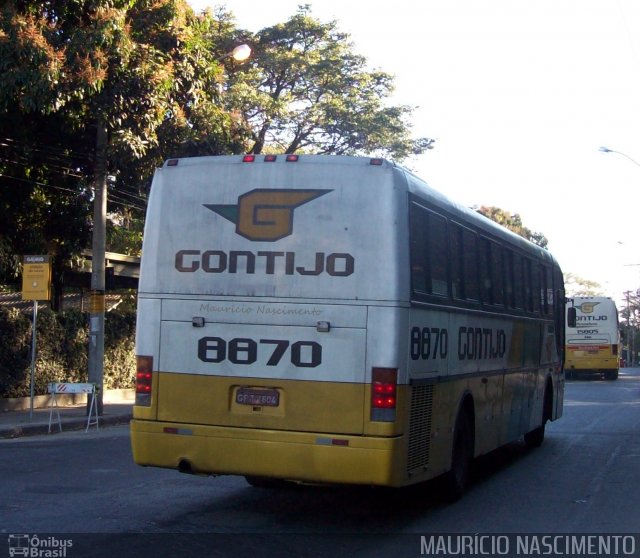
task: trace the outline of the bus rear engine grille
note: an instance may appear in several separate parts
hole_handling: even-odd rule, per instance
[[[425,469],[429,463],[429,459],[431,432],[433,403],[433,385],[412,385],[409,436],[408,446],[407,469],[408,474],[417,473]]]

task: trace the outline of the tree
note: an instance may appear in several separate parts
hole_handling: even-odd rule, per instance
[[[565,290],[567,297],[588,296],[603,296],[604,294],[602,287],[599,283],[586,279],[568,271],[567,273],[564,273]]]
[[[530,241],[539,246],[546,249],[548,244],[548,240],[541,232],[534,232],[523,225],[521,218],[519,214],[512,214],[500,208],[493,206],[481,206],[474,209],[479,213]]]
[[[0,221],[0,282],[12,283],[16,280],[20,267],[21,255],[46,253],[56,255],[53,261],[54,277],[59,285],[64,261],[86,247],[90,232],[90,224],[87,218],[91,202],[86,176],[91,167],[90,158],[80,140],[68,129],[65,120],[57,115],[23,114],[13,105],[0,116],[0,207],[3,217]]]
[[[376,154],[401,160],[410,155],[424,152],[434,141],[428,138],[411,139],[409,121],[413,108],[406,106],[390,106],[384,103],[393,91],[393,77],[381,71],[366,71],[366,58],[353,53],[348,34],[339,32],[335,21],[322,23],[310,15],[310,6],[299,6],[298,13],[284,23],[263,29],[254,36],[254,51],[249,68],[236,74],[224,96],[230,110],[237,108],[250,129],[251,139],[250,153],[261,153],[265,151],[291,153],[302,151],[325,154]]]
[[[220,106],[216,86],[224,73],[209,32],[216,23],[211,17],[196,17],[184,0],[72,0],[50,1],[22,0],[0,1],[0,138],[5,138],[0,153],[0,207],[12,218],[0,226],[0,271],[5,277],[17,271],[15,254],[45,251],[59,255],[58,262],[87,246],[92,183],[96,176],[109,180],[110,212],[129,214],[127,221],[132,222],[132,211],[142,218],[148,184],[154,168],[169,154],[179,154],[183,145],[197,146],[203,140],[210,152],[241,151],[245,144],[235,138],[232,118]],[[112,232],[111,237],[126,245],[126,239]],[[226,37],[232,39],[232,30],[226,28]]]

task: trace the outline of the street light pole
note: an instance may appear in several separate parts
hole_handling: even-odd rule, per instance
[[[94,214],[93,223],[91,288],[88,363],[88,381],[95,384],[97,389],[96,399],[97,405],[97,414],[102,417],[103,411],[103,388],[105,312],[105,263],[106,241],[107,187],[107,167],[106,154],[108,138],[106,127],[100,117],[97,124],[95,166],[94,173]],[[87,412],[90,412],[90,402],[87,400]]]

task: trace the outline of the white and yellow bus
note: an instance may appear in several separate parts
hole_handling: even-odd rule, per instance
[[[137,329],[138,381],[131,432],[135,463],[195,473],[244,475],[251,484],[266,484],[284,479],[301,482],[404,486],[443,475],[453,496],[461,495],[474,457],[523,437],[531,446],[542,443],[546,422],[561,417],[563,403],[564,289],[561,271],[551,254],[469,209],[452,202],[405,169],[385,160],[342,156],[253,155],[171,159],[155,173],[148,206],[140,276]]]
[[[567,374],[580,373],[590,373],[601,374],[608,380],[616,380],[619,374],[620,348],[620,334],[618,314],[615,302],[609,297],[594,296],[568,298],[566,306],[567,316],[565,367]]]

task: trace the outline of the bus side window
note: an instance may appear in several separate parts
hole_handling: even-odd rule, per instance
[[[463,247],[462,245],[463,255],[464,299],[478,301],[480,298],[480,287],[478,277],[478,254],[477,237],[475,233],[467,229],[463,229]]]
[[[505,304],[508,308],[515,308],[514,279],[514,255],[512,251],[508,249],[505,249],[504,254],[504,267],[505,289],[505,293],[506,297]]]
[[[537,293],[536,284],[537,275],[533,274],[533,268],[532,261],[528,258],[524,257],[523,260],[524,265],[523,269],[524,277],[524,304],[526,312],[535,312],[539,311],[538,298],[534,297],[534,293]]]
[[[462,228],[458,225],[452,222],[449,229],[449,252],[451,256],[450,260],[451,272],[451,285],[453,298],[462,299],[464,296],[463,290],[462,263]]]
[[[448,275],[447,222],[445,218],[417,205],[412,205],[410,219],[410,234],[411,288],[414,293],[430,294],[447,297],[449,294]]]
[[[449,297],[447,265],[448,260],[447,239],[447,224],[446,219],[434,213],[429,213],[429,227],[428,250],[427,258],[430,265],[430,293],[436,295]]]
[[[539,277],[539,288],[540,290],[539,297],[541,312],[545,316],[549,314],[549,309],[548,298],[547,294],[549,286],[548,281],[548,271],[543,265],[539,265],[538,269]]]
[[[495,303],[494,299],[493,286],[491,272],[490,241],[484,237],[479,237],[479,264],[480,278],[481,296],[483,304],[492,305]]]
[[[521,255],[513,253],[513,260],[514,296],[515,308],[520,309],[524,309],[524,290],[525,290],[523,278],[523,260]]]
[[[490,270],[492,281],[494,304],[499,305],[504,305],[504,274],[503,247],[491,241],[490,246],[491,255],[490,260]]]
[[[413,292],[425,293],[427,290],[427,281],[426,256],[425,251],[427,243],[426,240],[426,219],[424,219],[425,211],[415,205],[412,204],[410,218],[410,248],[411,270],[411,287]]]

